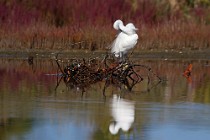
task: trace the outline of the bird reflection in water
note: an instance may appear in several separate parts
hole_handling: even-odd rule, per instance
[[[128,100],[124,99],[121,98],[116,95],[114,95],[110,105],[110,111],[112,116],[114,120],[109,126],[109,129],[110,133],[114,135],[118,133],[121,128],[124,132],[127,132],[131,127],[134,121],[135,113],[135,109],[134,105],[135,105],[133,101]]]

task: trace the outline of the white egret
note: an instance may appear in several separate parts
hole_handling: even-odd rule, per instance
[[[112,101],[110,105],[111,110],[111,114],[114,120],[114,122],[113,122],[109,125],[109,129],[110,133],[114,135],[118,133],[121,128],[124,132],[127,132],[131,127],[134,121],[135,115],[135,105],[133,101],[122,99],[118,97],[116,96],[118,95],[114,95]]]
[[[119,31],[119,33],[114,41],[111,46],[111,53],[112,53],[117,57],[123,58],[127,53],[130,49],[135,48],[133,47],[137,44],[138,36],[136,32],[138,30],[134,25],[133,23],[128,23],[125,27],[121,20],[116,20],[113,25],[113,28]]]

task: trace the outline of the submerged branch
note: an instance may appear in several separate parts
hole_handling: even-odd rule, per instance
[[[106,81],[103,89],[103,93],[104,97],[105,95],[106,88],[112,85],[119,87],[123,85],[130,91],[132,91],[133,87],[144,80],[142,73],[141,73],[137,71],[143,68],[147,71],[147,79],[148,85],[150,84],[151,80],[151,76],[157,77],[156,78],[161,82],[162,80],[158,75],[154,73],[150,67],[144,65],[134,64],[130,61],[120,62],[120,63],[113,58],[110,58],[108,54],[102,59],[102,60],[97,57],[98,58],[80,59],[75,59],[70,62],[63,70],[58,62],[57,56],[56,58],[56,62],[60,71],[61,71],[63,75],[62,76],[67,86],[74,87],[79,87],[82,89],[84,89],[92,84],[102,81]]]

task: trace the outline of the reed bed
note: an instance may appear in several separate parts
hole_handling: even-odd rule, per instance
[[[49,27],[44,25],[36,26],[33,25],[33,27],[26,27],[25,29],[19,30],[15,32],[5,31],[2,30],[0,34],[1,39],[0,42],[0,49],[2,50],[6,49],[17,50],[27,49],[38,50],[65,50],[69,51],[73,49],[76,50],[88,50],[92,51],[97,50],[107,50],[111,44],[115,37],[116,31],[109,26],[99,27],[91,27],[77,29],[73,30],[68,26],[60,28],[53,27]],[[138,24],[137,27],[140,27],[138,33],[139,35],[139,39],[136,50],[195,50],[210,49],[210,25],[206,25],[187,23],[183,23],[169,22],[164,24],[149,27],[144,24]]]
[[[157,25],[154,27],[149,28],[147,27],[142,27],[141,30],[140,35],[140,39],[138,47],[147,50],[158,50],[156,49],[163,50],[169,50],[167,51],[174,50],[196,50],[209,49],[210,45],[210,33],[209,31],[210,27],[209,25],[199,24],[188,23],[184,23],[177,21],[177,22],[171,21],[164,24]]]
[[[107,50],[114,39],[117,33],[112,27],[113,22],[117,19],[122,19],[125,23],[132,22],[139,28],[138,34],[140,38],[137,46],[137,50],[192,50],[209,49],[210,41],[210,15],[210,2],[202,0],[187,1],[189,0],[180,2],[175,0],[176,2],[175,6],[171,2],[171,0],[135,0],[131,1],[123,0],[106,0],[106,2],[97,0],[76,0],[62,0],[58,1],[54,0],[39,0],[35,1],[31,0],[2,0],[0,3],[0,51],[11,50],[50,50],[60,50],[71,51],[72,49],[77,50],[88,50],[92,51],[97,50]]]

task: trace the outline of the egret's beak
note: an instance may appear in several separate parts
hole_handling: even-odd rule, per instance
[[[134,30],[136,31],[140,29],[136,28]]]

